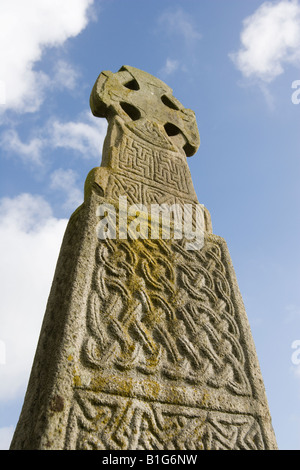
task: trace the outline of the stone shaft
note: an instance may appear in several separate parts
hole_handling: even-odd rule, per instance
[[[172,90],[160,80],[132,67],[123,66],[118,73],[102,72],[96,82],[91,95],[91,108],[94,115],[107,118],[109,126],[104,146],[101,166],[92,170],[86,180],[84,202],[71,217],[62,245],[22,411],[10,449],[124,450],[277,449],[260,368],[247,317],[225,240],[212,233],[209,211],[198,203],[186,158],[196,153],[200,142],[194,113],[186,109],[173,97]],[[164,237],[164,226],[158,236],[153,238],[153,217],[150,210],[155,205],[175,208],[180,212],[188,208],[193,227],[197,227],[196,208],[202,207],[202,228],[199,247],[188,249],[188,235]],[[143,214],[139,220],[139,233],[113,236],[107,213],[115,208],[116,217],[111,219],[119,227],[125,212],[119,200]],[[125,225],[135,231],[138,214],[134,219],[132,211]],[[101,239],[100,228],[105,219],[109,231]]]

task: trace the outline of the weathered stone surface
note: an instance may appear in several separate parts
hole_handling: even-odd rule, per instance
[[[131,67],[122,67],[118,73],[104,72],[99,76],[91,95],[91,107],[94,115],[108,118],[109,126],[103,150],[102,166],[91,171],[86,180],[84,203],[71,217],[62,245],[23,408],[11,447],[17,449],[277,449],[259,365],[247,318],[225,241],[212,233],[209,212],[204,208],[204,242],[199,250],[188,250],[186,238],[137,238],[123,237],[99,239],[99,205],[106,204],[117,207],[120,196],[127,197],[129,204],[143,204],[146,211],[151,204],[190,205],[191,211],[198,203],[185,157],[195,153],[200,143],[194,113],[186,109],[172,96],[172,90],[158,79]],[[144,223],[150,225],[151,217],[146,215]]]

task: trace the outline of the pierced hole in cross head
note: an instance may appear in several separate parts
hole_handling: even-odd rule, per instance
[[[140,89],[140,87],[136,79],[133,79],[128,82],[124,84],[125,87],[131,90],[135,90],[136,91]]]
[[[140,111],[134,106],[130,104],[125,102],[121,102],[120,105],[127,115],[134,121],[140,119],[141,115]]]
[[[171,123],[166,123],[164,126],[166,132],[169,137],[177,135],[181,132],[179,128],[178,127]]]
[[[184,150],[187,157],[190,157],[194,155],[197,149],[193,146],[188,143],[187,143],[183,146],[183,150]]]
[[[166,95],[162,95],[161,97],[161,101],[168,107],[175,110],[179,110],[178,106]]]

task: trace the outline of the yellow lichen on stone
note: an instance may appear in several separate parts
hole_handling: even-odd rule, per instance
[[[73,380],[74,385],[77,387],[81,386],[81,380],[80,376],[76,375],[74,375]]]

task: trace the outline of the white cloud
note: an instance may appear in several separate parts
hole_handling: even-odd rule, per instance
[[[167,58],[164,66],[159,73],[165,76],[169,75],[175,72],[179,67],[179,61],[177,60],[173,60],[169,58]]]
[[[53,86],[59,88],[66,88],[70,90],[74,90],[79,76],[79,72],[69,63],[63,60],[59,60],[55,66],[54,71],[54,76],[52,80]]]
[[[2,80],[0,80],[0,105],[4,105],[6,101],[6,83]]]
[[[5,83],[5,103],[1,106],[0,110],[11,109],[23,112],[32,112],[37,110],[43,100],[43,93],[45,86],[51,84],[49,77],[44,73],[35,69],[36,64],[41,58],[45,48],[61,46],[66,40],[79,34],[86,26],[88,22],[88,10],[94,0],[0,0],[0,42],[1,46],[0,80]]]
[[[5,401],[13,399],[20,394],[24,394],[34,355],[48,296],[61,243],[67,220],[53,217],[51,206],[41,197],[28,194],[22,194],[15,198],[4,198],[0,200],[0,305],[0,339],[5,345],[5,364],[0,366],[0,400]]]
[[[9,427],[4,427],[0,428],[0,450],[9,450],[10,444],[13,436],[14,430],[14,426],[7,426]]]
[[[44,146],[44,141],[40,138],[33,138],[27,143],[22,142],[18,134],[15,129],[10,129],[2,133],[0,140],[0,144],[2,148],[6,151],[14,153],[18,155],[24,162],[29,163],[36,165],[41,165],[41,153]]]
[[[100,161],[104,139],[106,135],[107,128],[107,124],[106,120],[96,118],[88,112],[82,114],[77,121],[72,121],[62,122],[54,117],[48,121],[44,129],[40,128],[36,129],[36,136],[32,138],[27,142],[23,142],[15,129],[9,129],[3,132],[0,138],[0,146],[8,153],[12,153],[19,157],[25,163],[41,166],[45,157],[46,151],[48,149],[62,148],[67,149],[85,158],[96,158]]]
[[[75,151],[85,157],[88,158],[101,155],[102,150],[102,146],[106,133],[107,125],[106,121],[95,118],[89,113],[84,118],[84,120],[79,121],[61,122],[58,120],[54,120],[49,131],[51,144],[54,148],[58,147],[68,148]]]
[[[287,63],[296,66],[300,66],[300,5],[298,0],[283,0],[278,2],[265,2],[250,16],[244,20],[241,35],[241,47],[238,52],[230,54],[230,57],[236,66],[246,78],[257,78],[267,83],[271,81],[284,72],[284,67]]]
[[[70,210],[75,210],[83,201],[83,191],[79,189],[76,183],[77,178],[77,174],[71,169],[66,170],[59,168],[52,173],[50,177],[50,188],[54,190],[60,191],[64,193],[66,197],[65,203],[63,205],[64,208]]]

